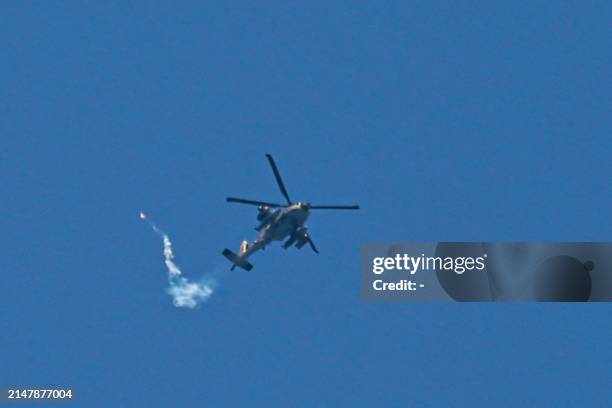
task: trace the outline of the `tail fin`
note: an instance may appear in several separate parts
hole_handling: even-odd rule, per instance
[[[248,262],[247,261],[242,259],[236,254],[230,250],[226,248],[227,249],[224,249],[222,253],[228,260],[234,264],[232,268],[232,270],[237,266],[247,271],[250,271],[253,267],[253,265]]]
[[[244,240],[241,243],[239,251],[239,255],[241,256],[248,250],[249,246],[249,245],[248,241]]]

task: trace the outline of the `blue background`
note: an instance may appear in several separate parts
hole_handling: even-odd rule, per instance
[[[608,304],[364,304],[359,297],[358,249],[362,242],[449,240],[610,240],[611,109],[610,2],[425,2],[332,3],[328,2],[167,2],[42,2],[3,4],[0,10],[0,177],[0,253],[2,260],[0,315],[0,384],[7,386],[71,385],[78,390],[79,406],[237,406],[457,405],[604,405],[612,396],[609,381],[612,329]],[[274,154],[292,197],[318,203],[360,203],[362,212],[316,212],[308,223],[322,254],[272,247],[254,257],[255,270],[224,273],[218,293],[198,310],[174,309],[167,294],[160,239],[136,216],[142,208],[173,237],[178,263],[192,280],[227,265],[219,252],[255,235],[255,208],[225,204],[225,195],[281,201],[265,157],[266,151]]]

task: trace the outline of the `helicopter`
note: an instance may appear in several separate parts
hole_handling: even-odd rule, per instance
[[[262,250],[273,241],[280,241],[287,240],[281,245],[285,249],[294,246],[299,249],[308,244],[315,253],[320,253],[311,238],[305,223],[309,216],[311,210],[359,210],[359,205],[312,205],[306,202],[293,202],[289,196],[274,160],[270,154],[265,154],[271,167],[280,191],[286,200],[287,204],[282,204],[232,197],[226,197],[227,202],[258,206],[257,219],[259,223],[254,229],[261,234],[250,244],[247,240],[242,241],[238,255],[227,248],[221,253],[233,264],[231,271],[237,266],[247,271],[251,270],[254,266],[246,260],[257,251]]]

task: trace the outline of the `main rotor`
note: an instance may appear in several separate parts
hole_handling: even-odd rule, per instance
[[[285,208],[296,204],[300,204],[307,210],[315,209],[330,210],[355,210],[359,209],[359,205],[314,205],[304,202],[294,203],[290,198],[287,190],[280,175],[280,173],[273,158],[270,154],[265,154],[274,174],[276,181],[281,193],[286,200],[287,204],[281,204],[262,201],[231,197],[226,198],[226,202],[231,202],[250,205],[273,207],[281,207]]]

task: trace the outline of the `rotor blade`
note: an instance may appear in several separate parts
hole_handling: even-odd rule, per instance
[[[318,254],[319,252],[313,242],[309,235],[307,236],[307,240],[311,247],[314,252]]]
[[[244,204],[255,205],[259,205],[271,207],[281,207],[283,206],[279,204],[260,201],[244,199],[240,198],[228,197],[226,199],[227,202],[232,202]]]
[[[270,154],[266,154],[266,156],[271,166],[278,185],[281,191],[281,192],[286,199],[288,204],[292,204],[287,191],[282,180],[278,169],[274,161],[274,160]]]
[[[341,205],[335,206],[337,205],[312,205],[308,208],[313,209],[327,209],[348,210],[356,210],[361,208],[357,205],[349,205],[345,206]]]

